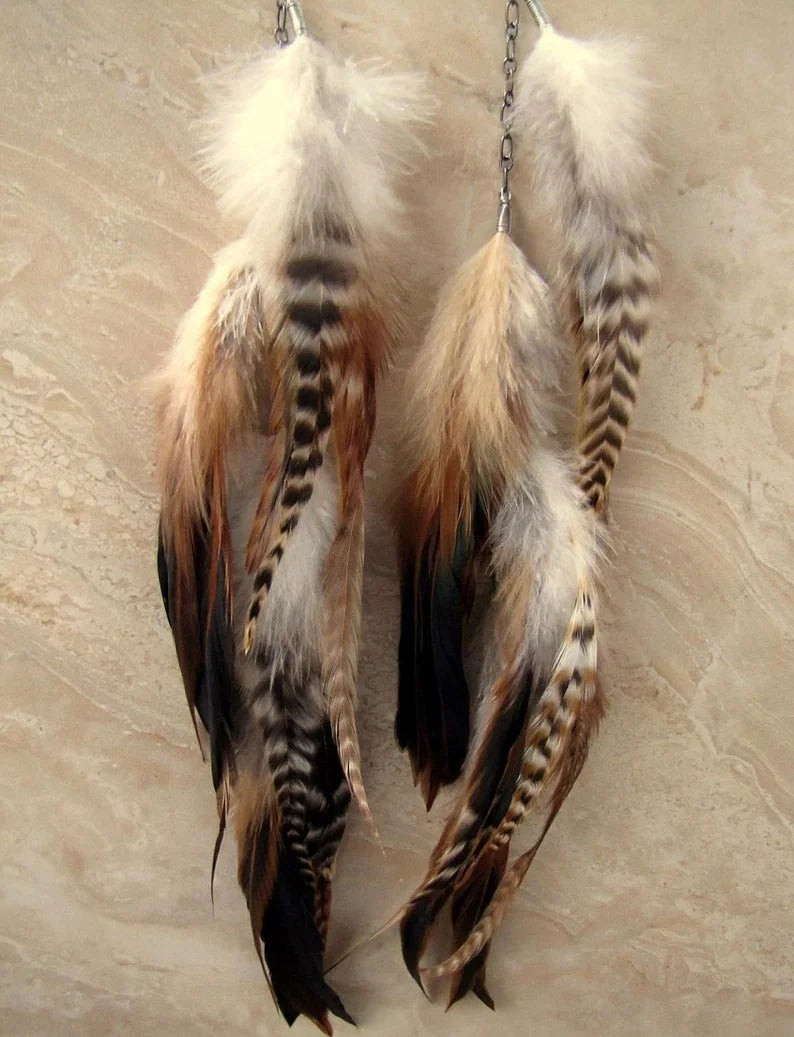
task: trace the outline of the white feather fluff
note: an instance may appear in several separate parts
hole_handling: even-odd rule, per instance
[[[317,475],[315,489],[274,578],[271,590],[257,628],[255,647],[272,653],[273,670],[283,669],[287,662],[293,671],[306,672],[317,665],[320,657],[323,614],[322,582],[326,559],[335,535],[338,511],[338,481],[334,459],[330,456]],[[265,437],[255,436],[238,450],[231,462],[228,484],[228,508],[232,555],[234,563],[233,588],[235,644],[242,644],[246,607],[252,593],[253,577],[245,568],[245,552],[270,447]],[[237,663],[244,674],[247,668],[257,675],[256,650],[249,656],[238,654]]]
[[[241,71],[215,79],[216,106],[208,127],[212,141],[203,153],[204,166],[224,212],[246,225],[260,263],[266,269],[281,258],[297,225],[309,233],[313,220],[326,211],[348,220],[357,242],[371,262],[393,268],[395,239],[400,235],[402,208],[394,187],[395,173],[404,172],[418,147],[417,127],[428,118],[431,107],[420,76],[388,74],[376,66],[365,68],[337,60],[324,45],[303,35],[289,46],[268,52]]]
[[[529,460],[525,478],[505,495],[491,529],[492,568],[498,585],[503,578],[517,567],[531,574],[532,592],[525,619],[525,644],[531,666],[540,682],[548,680],[568,626],[578,590],[583,584],[594,589],[600,552],[599,535],[592,513],[585,507],[584,497],[577,486],[573,465],[548,445],[538,445]]]
[[[516,97],[515,123],[521,135],[519,144],[530,149],[535,165],[536,186],[550,209],[568,221],[589,204],[608,205],[622,213],[642,202],[654,165],[647,151],[649,82],[638,72],[640,48],[633,40],[605,40],[577,41],[546,27],[522,71]]]

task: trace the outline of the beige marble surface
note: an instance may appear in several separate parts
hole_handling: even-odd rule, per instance
[[[10,1034],[282,1034],[253,953],[230,846],[222,857],[213,919],[207,890],[215,811],[209,775],[196,750],[155,580],[151,418],[143,387],[226,234],[192,164],[203,101],[199,75],[269,36],[270,5],[240,0],[2,0],[0,18],[0,1032]],[[611,710],[587,767],[537,860],[491,955],[496,1016],[471,998],[448,1014],[422,998],[402,967],[393,929],[354,951],[333,973],[336,986],[367,1034],[781,1034],[794,1032],[792,968],[792,680],[794,437],[792,86],[793,6],[781,0],[754,3],[549,0],[561,28],[579,34],[618,30],[650,38],[649,72],[659,83],[659,223],[665,290],[648,350],[637,417],[612,493],[616,552],[605,635]],[[356,56],[387,55],[402,68],[427,69],[442,104],[421,189],[429,210],[418,262],[427,290],[414,304],[418,321],[426,320],[434,286],[491,229],[502,4],[305,0],[315,33]],[[441,822],[438,808],[426,818],[392,740],[397,602],[389,528],[376,508],[370,517],[365,643],[362,662],[362,738],[370,797],[387,847],[384,859],[355,818],[341,854],[330,956],[341,955],[387,920],[415,885]],[[533,254],[543,254],[523,169],[517,237]],[[370,467],[372,499],[388,473],[388,435],[382,427]],[[519,54],[526,55],[535,32],[525,16]]]

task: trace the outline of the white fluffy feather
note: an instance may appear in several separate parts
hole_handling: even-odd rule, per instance
[[[274,578],[271,590],[257,628],[255,649],[251,656],[238,655],[237,664],[256,672],[256,649],[266,649],[271,653],[275,671],[288,664],[300,673],[318,665],[321,651],[323,611],[322,585],[325,563],[335,535],[338,511],[338,482],[334,458],[330,456],[317,475],[315,489]],[[251,595],[254,577],[245,568],[245,551],[268,456],[268,442],[263,436],[257,436],[238,450],[230,466],[231,472],[228,485],[228,509],[233,564],[233,610],[236,644],[242,644],[246,607]]]
[[[531,151],[535,165],[536,186],[550,209],[568,221],[589,204],[608,205],[623,214],[641,202],[654,166],[646,149],[649,83],[638,71],[640,49],[635,42],[624,40],[577,41],[546,27],[524,67],[517,90],[515,123],[521,134],[521,140]]]
[[[582,586],[595,587],[600,550],[596,525],[576,484],[574,469],[553,448],[539,445],[531,456],[523,483],[512,487],[502,502],[491,529],[492,569],[498,582],[517,566],[532,574],[532,593],[525,618],[526,648],[532,668],[539,680],[548,680],[569,623],[578,590]]]
[[[290,46],[266,53],[240,72],[216,80],[216,107],[208,128],[213,142],[204,151],[204,165],[224,212],[247,225],[260,263],[266,269],[283,256],[295,226],[308,228],[317,215],[327,211],[347,219],[359,245],[371,262],[393,268],[395,239],[400,235],[402,207],[394,188],[394,173],[405,172],[411,156],[419,147],[416,128],[429,117],[430,105],[419,76],[387,74],[377,67],[362,68],[336,59],[325,46],[303,35]]]

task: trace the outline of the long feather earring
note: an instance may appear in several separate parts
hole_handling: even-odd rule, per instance
[[[658,276],[650,245],[644,201],[651,163],[644,146],[646,84],[632,71],[632,49],[624,44],[576,42],[556,34],[539,2],[526,0],[543,33],[522,77],[516,125],[524,130],[536,162],[536,187],[562,233],[562,253],[556,285],[574,345],[580,382],[576,488],[594,514],[604,516],[610,479],[626,434],[635,398],[641,348]],[[482,961],[499,923],[586,760],[589,745],[604,711],[603,695],[596,681],[596,631],[595,560],[597,548],[593,525],[580,529],[579,583],[575,608],[550,680],[531,714],[518,784],[481,828],[458,885],[492,855],[505,855],[513,832],[545,790],[551,790],[544,824],[536,842],[514,862],[495,889],[489,890],[490,902],[455,952],[426,976],[464,975]],[[443,882],[465,852],[459,824],[453,835],[448,831],[425,886]],[[547,572],[555,572],[556,560],[547,557]],[[531,521],[524,535],[534,535]]]
[[[429,807],[439,786],[456,778],[466,757],[463,787],[432,856],[426,877],[405,909],[401,926],[403,955],[410,972],[421,986],[419,962],[443,904],[451,900],[454,936],[458,945],[478,926],[502,880],[507,860],[506,843],[491,846],[490,837],[503,821],[519,778],[524,749],[538,760],[538,783],[560,766],[576,714],[595,700],[595,526],[575,481],[575,472],[553,445],[552,395],[557,385],[561,355],[548,288],[510,238],[509,172],[512,165],[512,106],[519,4],[506,4],[506,47],[500,208],[497,235],[463,267],[443,291],[427,339],[418,354],[409,381],[408,478],[401,506],[402,617],[397,737],[408,753]],[[469,699],[463,667],[465,627],[478,571],[490,577],[489,633],[476,730],[467,758]],[[450,1004],[471,989],[487,1004],[493,1005],[485,983],[487,943],[455,970]]]
[[[363,467],[373,429],[376,387],[398,330],[403,281],[395,258],[401,254],[401,209],[395,189],[427,109],[418,80],[342,64],[307,34],[299,3],[277,3],[279,48],[258,60],[226,88],[206,158],[224,211],[243,224],[242,236],[216,256],[214,271],[184,321],[158,387],[159,474],[163,492],[157,569],[191,711],[207,729],[220,821],[213,871],[228,817],[233,818],[238,844],[238,876],[248,904],[254,941],[277,1005],[290,1025],[301,1012],[330,1034],[329,1012],[351,1021],[341,1001],[324,979],[322,962],[330,907],[331,878],[351,792],[368,815],[359,761],[355,706],[364,534]],[[287,47],[288,18],[296,38]]]

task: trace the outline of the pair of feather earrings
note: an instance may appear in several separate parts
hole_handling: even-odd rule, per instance
[[[351,794],[368,817],[354,717],[364,544],[364,465],[375,421],[377,384],[401,335],[406,247],[398,190],[429,109],[418,80],[343,64],[308,35],[299,3],[278,2],[277,48],[236,79],[222,100],[206,160],[225,212],[240,223],[240,236],[216,257],[214,269],[183,324],[158,386],[159,466],[162,496],[157,570],[191,712],[207,732],[220,821],[213,870],[228,819],[237,837],[239,880],[249,907],[253,938],[275,1000],[289,1024],[302,1013],[330,1034],[329,1013],[351,1019],[322,973],[333,869]],[[644,169],[629,101],[608,97],[599,141],[582,141],[579,123],[591,90],[616,86],[615,55],[563,40],[548,29],[536,48],[532,97],[522,116],[540,144],[540,184],[556,199],[564,242],[562,291],[570,307],[582,379],[579,477],[553,445],[548,398],[556,373],[552,296],[506,233],[501,231],[446,291],[414,370],[415,406],[409,480],[402,512],[403,609],[397,730],[428,800],[466,764],[464,791],[403,920],[403,953],[415,976],[427,934],[444,901],[452,895],[458,958],[444,969],[458,975],[458,993],[473,987],[482,997],[488,940],[519,872],[504,870],[510,834],[539,789],[556,780],[551,817],[576,777],[601,706],[595,683],[595,520],[585,501],[600,509],[629,415],[652,266],[638,219],[636,181]],[[463,661],[464,627],[477,569],[490,572],[495,652],[471,750]]]

